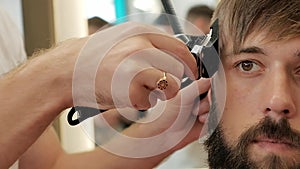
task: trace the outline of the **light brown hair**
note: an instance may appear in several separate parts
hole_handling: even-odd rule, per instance
[[[241,46],[249,34],[255,31],[255,32],[259,33],[263,31],[267,33],[266,38],[269,40],[279,40],[292,38],[300,36],[300,0],[221,0],[216,9],[212,21],[218,18],[219,19],[220,33],[220,45],[221,53],[224,48],[225,43],[232,46],[226,46],[226,48],[232,48],[232,53],[237,53],[240,49]]]

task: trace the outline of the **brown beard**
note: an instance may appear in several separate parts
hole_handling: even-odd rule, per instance
[[[278,122],[277,123],[270,118],[266,117],[256,125],[252,126],[240,136],[237,144],[231,147],[226,143],[223,130],[220,124],[218,125],[216,129],[205,143],[206,148],[208,152],[208,161],[210,169],[300,169],[300,161],[288,159],[275,154],[269,155],[262,159],[258,162],[251,161],[247,150],[250,144],[253,143],[258,136],[264,136],[271,139],[278,140],[285,140],[289,142],[291,147],[298,151],[300,157],[300,133],[296,131],[292,130],[287,120],[283,119]]]

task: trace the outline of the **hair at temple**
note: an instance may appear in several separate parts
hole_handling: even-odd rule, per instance
[[[233,49],[232,53],[237,53],[248,35],[254,31],[258,33],[263,32],[267,33],[265,38],[270,41],[277,40],[289,39],[300,35],[300,0],[262,0],[258,1],[240,0],[221,0],[219,5],[215,11],[212,21],[213,21],[217,18],[219,19],[220,35],[220,44],[221,52],[225,45],[232,45],[226,47]]]

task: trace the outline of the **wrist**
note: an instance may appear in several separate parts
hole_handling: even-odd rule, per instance
[[[12,78],[7,81],[11,84],[8,84],[11,91],[16,92],[15,95],[19,98],[23,100],[28,100],[27,105],[31,107],[44,112],[48,112],[50,111],[52,115],[56,115],[67,106],[65,96],[68,91],[63,91],[64,80],[61,75],[56,72],[56,70],[45,62],[45,58],[47,54],[42,55],[44,56],[37,57],[29,61],[24,65],[11,74]],[[20,90],[24,90],[24,93],[19,93]]]
[[[24,88],[27,98],[35,100],[40,105],[36,107],[39,107],[43,104],[48,105],[48,108],[52,110],[60,110],[56,113],[60,113],[60,111],[72,106],[73,101],[72,96],[72,81],[74,66],[78,55],[86,39],[76,39],[74,40],[69,40],[58,45],[56,47],[45,52],[36,57],[35,56],[25,64],[20,67],[13,72],[7,77],[12,79],[11,86],[19,90]]]
[[[44,54],[45,55],[38,58],[41,60],[37,61],[41,64],[37,68],[39,67],[43,69],[43,67],[47,68],[43,71],[44,75],[49,76],[48,81],[49,89],[56,95],[53,97],[57,98],[62,109],[68,108],[73,106],[72,89],[72,84],[74,69],[78,56],[81,50],[88,38],[85,38],[68,40],[63,42],[50,51]]]

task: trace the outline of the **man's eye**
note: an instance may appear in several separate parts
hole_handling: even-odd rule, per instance
[[[254,72],[259,70],[260,69],[259,65],[252,61],[246,60],[248,61],[241,61],[241,62],[237,64],[237,67],[240,71],[248,73]]]

